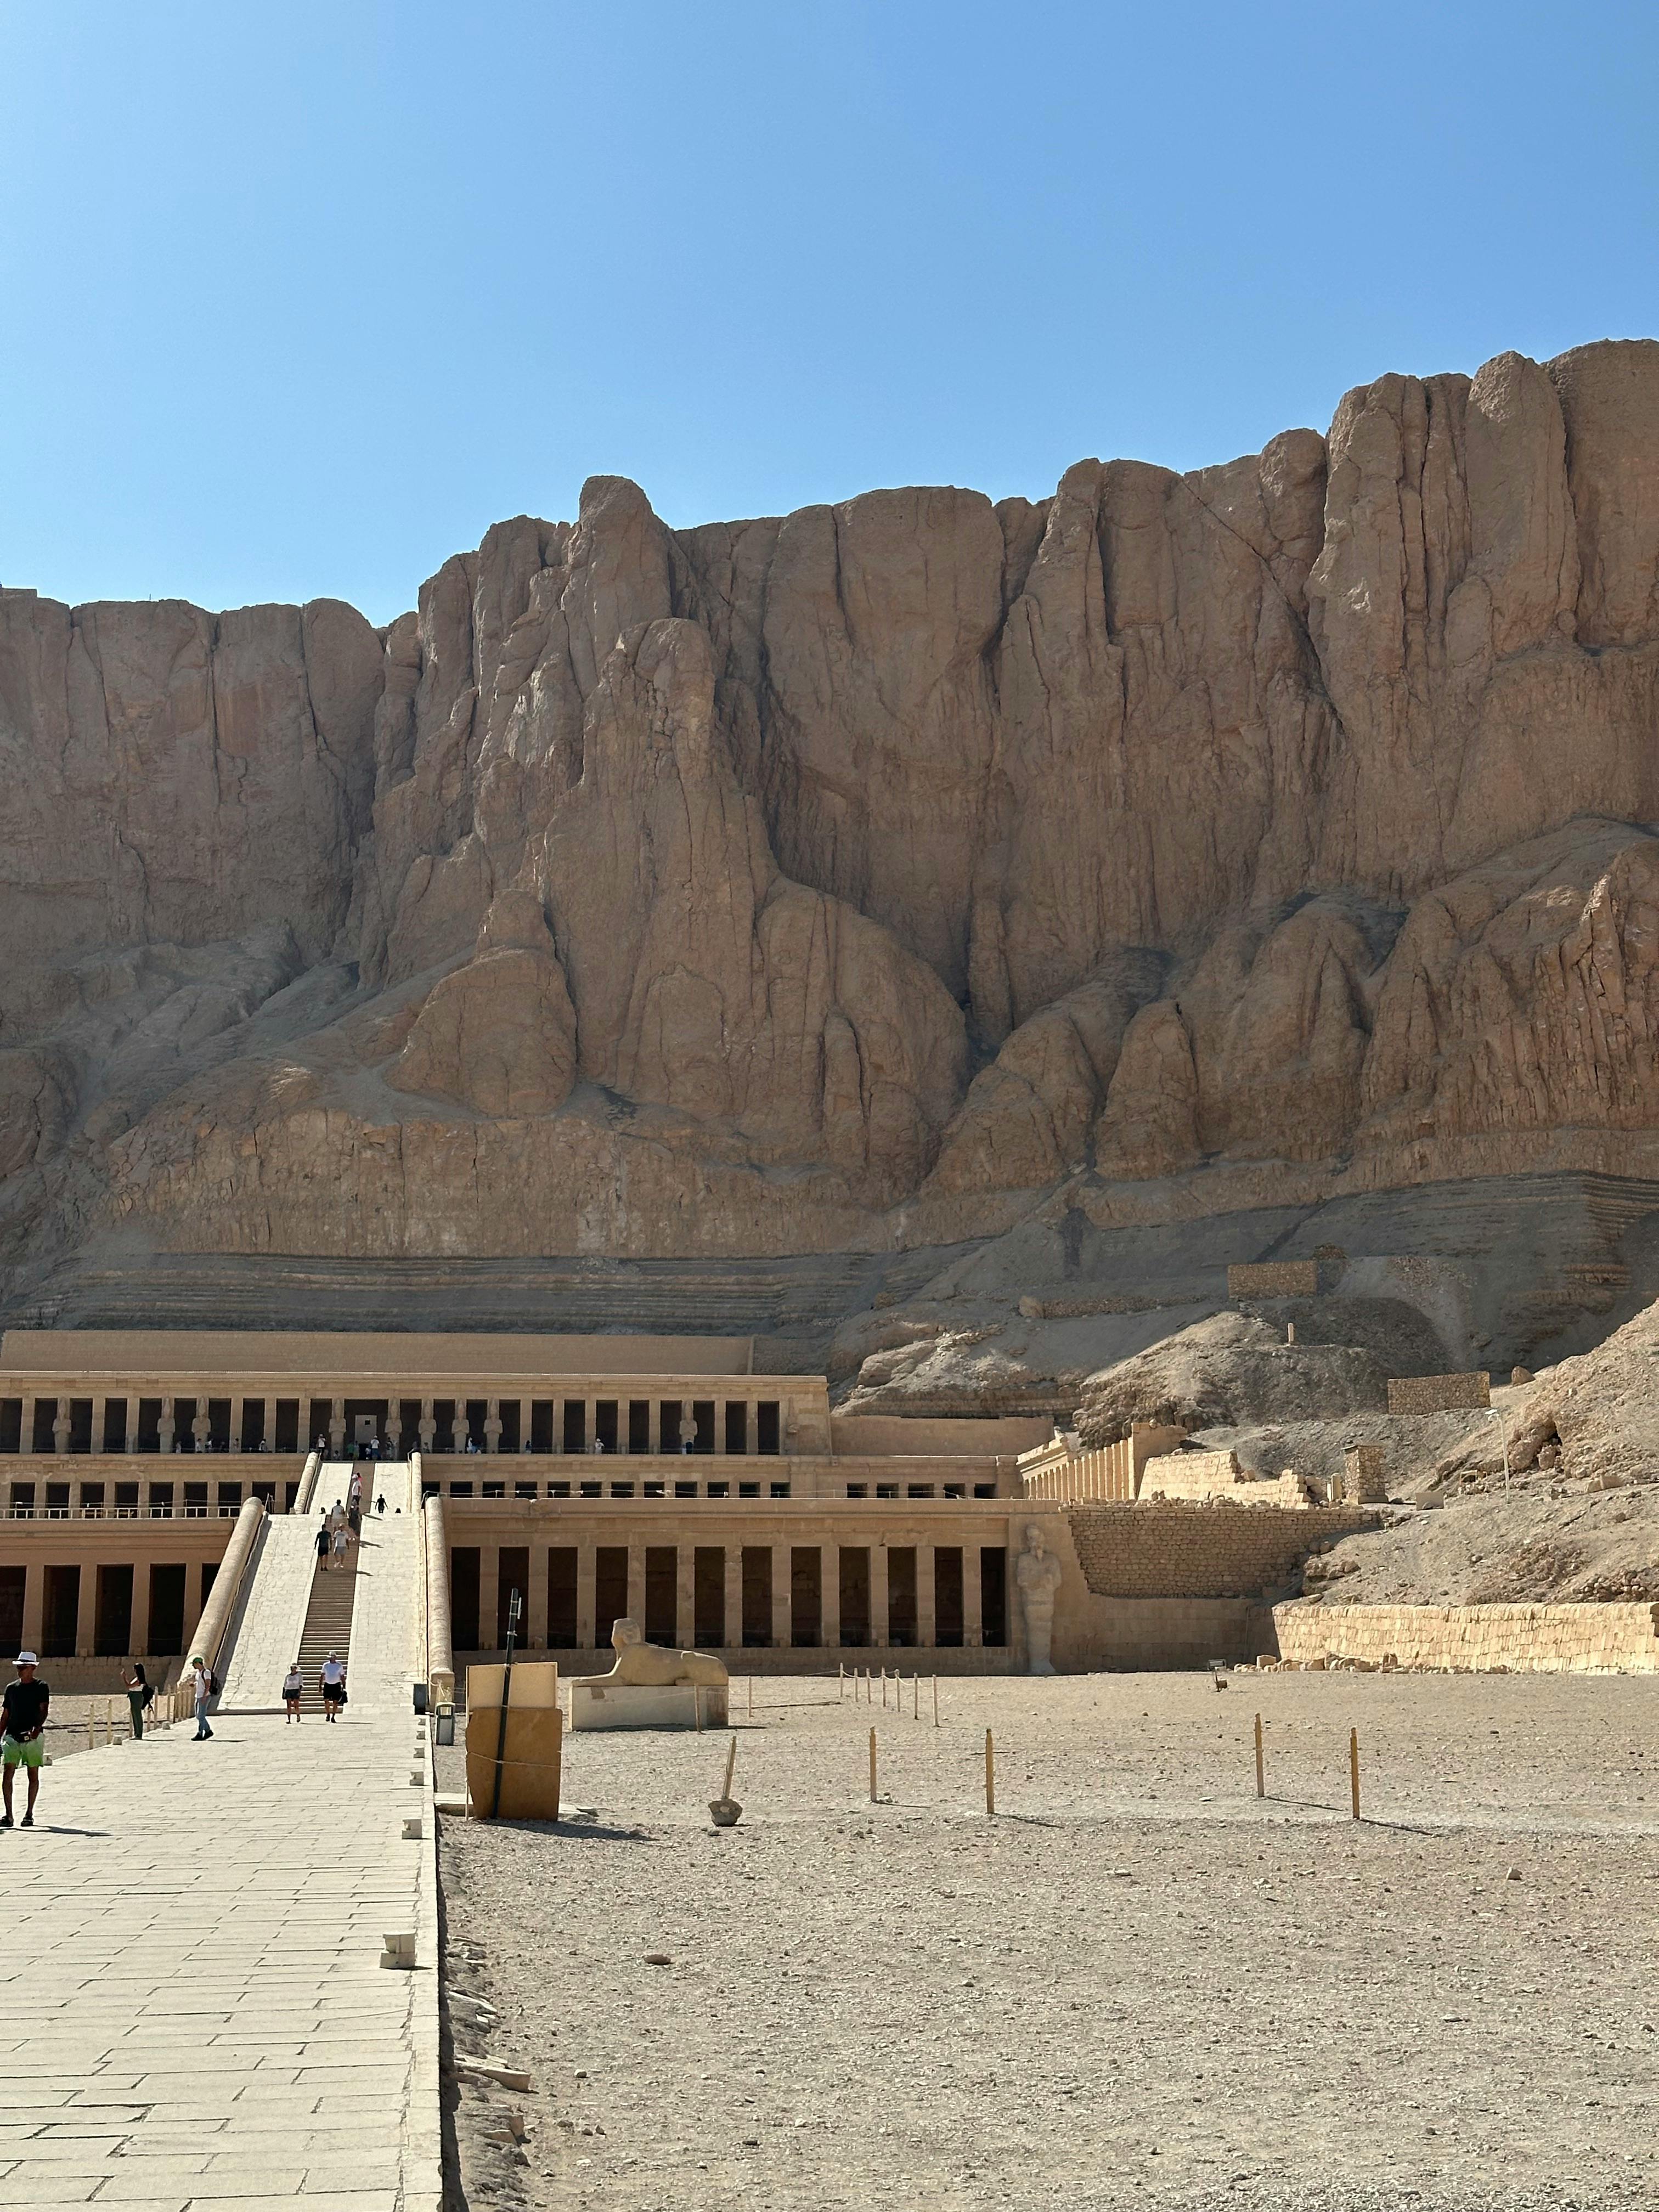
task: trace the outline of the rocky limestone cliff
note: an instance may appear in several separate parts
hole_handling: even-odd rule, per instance
[[[0,1249],[11,1304],[74,1253],[731,1255],[957,1247],[981,1238],[1086,1235],[1531,1172],[1659,1176],[1659,343],[1621,341],[1539,364],[1507,354],[1469,378],[1388,376],[1346,397],[1328,436],[1295,429],[1247,459],[1183,476],[1139,463],[1082,461],[1038,503],[947,489],[885,491],[781,519],[669,531],[631,483],[593,479],[574,524],[514,520],[448,562],[383,634],[334,602],[208,615],[175,602],[71,609],[0,592]]]

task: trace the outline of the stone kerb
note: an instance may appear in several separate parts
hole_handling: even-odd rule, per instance
[[[1371,1607],[1289,1602],[1273,1607],[1274,1636],[1280,1657],[1301,1664],[1346,1661],[1369,1667],[1444,1672],[1659,1672],[1659,1606],[1634,1603],[1437,1607]]]

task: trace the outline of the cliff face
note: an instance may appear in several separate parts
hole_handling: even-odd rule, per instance
[[[574,525],[512,520],[447,565],[383,635],[333,602],[210,616],[173,602],[68,610],[20,591],[0,594],[0,1252],[25,1269],[118,1231],[160,1249],[244,1253],[750,1255],[949,1243],[1006,1229],[1060,1191],[1091,1221],[1151,1220],[1547,1164],[1645,1175],[1659,1152],[1659,344],[1620,342],[1540,364],[1505,355],[1469,379],[1386,377],[1345,398],[1328,435],[1289,431],[1256,456],[1183,477],[1139,464],[1080,462],[1040,504],[940,489],[884,492],[777,520],[669,532],[630,483],[590,482]]]

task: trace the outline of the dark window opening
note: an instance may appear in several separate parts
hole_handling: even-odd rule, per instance
[[[266,1407],[264,1398],[245,1399],[239,1447],[243,1452],[256,1452],[265,1440]]]
[[[139,1406],[138,1429],[136,1449],[142,1453],[153,1453],[160,1450],[160,1426],[163,1408],[161,1400],[140,1398]]]
[[[148,1645],[149,1656],[172,1656],[183,1654],[186,1570],[183,1564],[156,1564],[150,1566]]]
[[[22,1646],[27,1576],[26,1566],[0,1566],[0,1650],[13,1654]]]
[[[574,1650],[577,1644],[577,1552],[574,1547],[550,1547],[548,1556],[548,1644],[551,1650]]]
[[[961,1547],[939,1547],[934,1552],[935,1644],[940,1647],[957,1648],[963,1644],[963,1563]]]
[[[46,1566],[45,1570],[45,1603],[41,1650],[42,1657],[75,1656],[79,1607],[81,1569],[78,1565]]]
[[[37,1453],[50,1453],[54,1448],[53,1431],[57,1412],[56,1398],[37,1398],[35,1401],[31,1445],[32,1450]]]
[[[598,1547],[595,1552],[595,1647],[602,1650],[610,1646],[615,1620],[628,1616],[628,1549],[624,1547]]]
[[[700,1454],[713,1454],[715,1443],[715,1402],[709,1401],[698,1401],[692,1403],[692,1415],[694,1449]]]
[[[682,1403],[678,1401],[661,1401],[659,1408],[659,1449],[665,1453],[678,1453],[681,1448]]]
[[[486,1443],[486,1424],[489,1418],[488,1401],[483,1400],[465,1401],[465,1423],[466,1438],[477,1450],[483,1452]]]
[[[479,1650],[481,1553],[478,1547],[452,1547],[450,1556],[451,1587],[452,1646],[455,1651]]]
[[[757,1451],[763,1455],[777,1455],[781,1447],[781,1408],[778,1401],[760,1401],[756,1406],[757,1426]]]
[[[208,1437],[215,1451],[228,1450],[230,1443],[231,1401],[228,1399],[210,1399],[207,1402]]]
[[[97,1567],[95,1589],[94,1653],[100,1656],[122,1656],[130,1654],[131,1636],[134,1568],[130,1565],[108,1565]]]
[[[21,1448],[22,1399],[19,1398],[0,1398],[0,1451],[16,1454]]]
[[[647,1642],[672,1648],[678,1646],[678,1549],[673,1547],[647,1547],[645,1556],[645,1633]]]
[[[791,1548],[791,1645],[796,1648],[816,1648],[822,1644],[822,1553],[817,1547]]]
[[[500,1448],[502,1452],[519,1453],[521,1446],[521,1404],[518,1399],[499,1400]]]
[[[725,1407],[725,1448],[727,1455],[744,1455],[748,1451],[748,1406],[746,1401],[726,1401]]]
[[[841,1644],[847,1648],[865,1648],[870,1644],[871,1619],[871,1563],[868,1547],[849,1547],[840,1550],[838,1569]]]
[[[274,1449],[280,1452],[297,1452],[300,1449],[300,1401],[296,1399],[278,1398],[275,1403]]]
[[[988,1649],[1006,1647],[1007,1637],[1006,1600],[1006,1547],[982,1547],[980,1555],[981,1641]]]
[[[770,1547],[743,1547],[741,1559],[742,1644],[746,1648],[770,1648],[773,1638],[772,1578],[772,1556]]]
[[[531,1440],[532,1453],[550,1455],[554,1449],[554,1402],[550,1401],[532,1401],[531,1411]]]
[[[628,1410],[628,1449],[630,1454],[648,1454],[650,1449],[650,1402],[647,1401],[629,1401]]]
[[[586,1447],[586,1407],[585,1400],[568,1399],[563,1401],[562,1418],[562,1450],[567,1454],[580,1454]]]
[[[597,1440],[602,1443],[607,1452],[615,1453],[618,1448],[618,1401],[609,1400],[596,1401],[594,1410],[594,1429]]]
[[[70,1402],[70,1425],[67,1443],[70,1452],[89,1454],[94,1449],[93,1432],[94,1401],[90,1399],[71,1399]]]

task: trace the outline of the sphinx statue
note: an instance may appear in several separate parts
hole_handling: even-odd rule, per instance
[[[565,1687],[603,1691],[632,1687],[650,1688],[696,1686],[725,1688],[728,1682],[727,1668],[717,1656],[692,1650],[672,1650],[647,1643],[639,1622],[630,1618],[617,1618],[613,1624],[611,1640],[617,1656],[612,1668],[606,1674],[586,1677],[566,1677]]]

